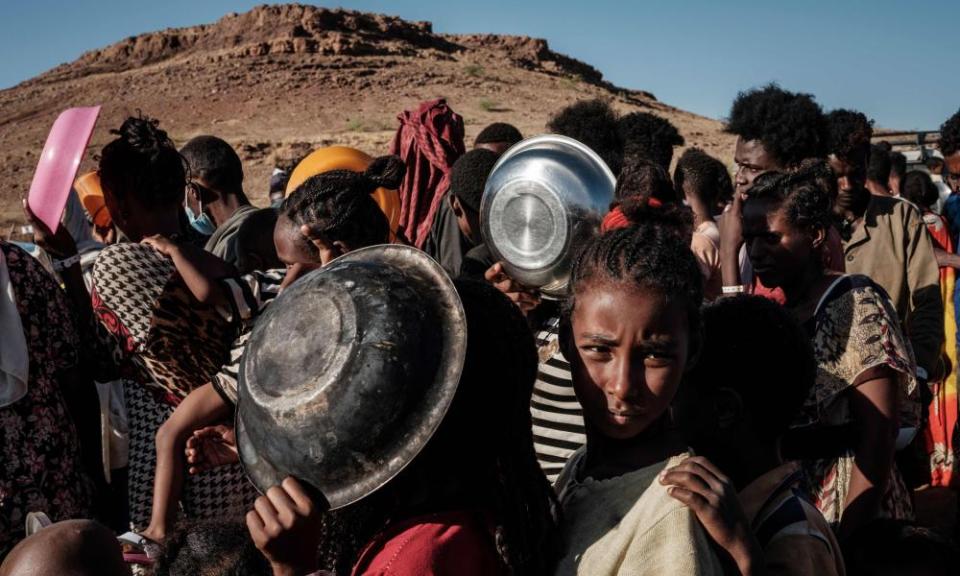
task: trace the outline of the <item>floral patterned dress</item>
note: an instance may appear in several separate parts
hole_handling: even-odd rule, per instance
[[[813,317],[807,324],[818,366],[816,381],[795,424],[795,428],[839,427],[853,422],[847,392],[862,373],[871,368],[886,366],[899,375],[900,395],[900,427],[916,426],[919,421],[919,407],[912,350],[901,329],[897,314],[885,292],[864,275],[847,275],[839,278],[824,295]],[[849,491],[854,462],[853,450],[849,449],[838,458],[807,461],[803,463],[815,503],[830,524],[837,525],[841,519],[843,506]],[[880,517],[912,519],[912,508],[910,496],[894,464],[881,505]]]
[[[79,383],[70,376],[78,361],[79,337],[64,294],[38,261],[16,246],[0,241],[0,246],[5,258],[29,352],[28,390],[26,396],[14,403],[0,409],[0,561],[22,537],[26,513],[43,510],[53,521],[88,516],[90,503],[90,485],[82,471],[78,436],[64,399],[64,390]]]

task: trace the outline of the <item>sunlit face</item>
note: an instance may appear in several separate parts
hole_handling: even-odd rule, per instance
[[[766,287],[791,287],[808,267],[810,259],[816,257],[814,249],[814,238],[807,232],[799,229],[789,222],[779,201],[766,198],[754,198],[745,203],[743,214],[743,236],[754,273]]]
[[[952,192],[960,193],[960,151],[958,151],[945,158],[942,176],[944,181],[950,188]]]
[[[750,188],[757,177],[766,172],[782,170],[783,168],[766,149],[760,140],[745,140],[739,137],[736,142],[735,155],[736,172],[734,181],[737,193],[743,194]]]
[[[589,425],[607,438],[621,440],[633,438],[645,431],[665,414],[680,384],[689,356],[689,330],[686,308],[677,299],[669,300],[654,292],[619,283],[597,281],[579,289],[576,296],[576,305],[571,320],[571,342],[566,350],[571,364],[574,387]]]

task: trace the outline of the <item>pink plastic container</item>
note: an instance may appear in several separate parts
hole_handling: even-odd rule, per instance
[[[82,158],[93,132],[101,107],[70,108],[61,113],[54,123],[49,133],[35,172],[28,196],[28,204],[34,215],[54,233],[57,231],[68,196]]]

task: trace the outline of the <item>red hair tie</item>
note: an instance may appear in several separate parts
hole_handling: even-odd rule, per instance
[[[604,218],[601,224],[601,233],[629,226],[633,223],[624,214],[620,206],[616,206]],[[647,201],[647,206],[651,208],[663,208],[663,203],[659,200],[650,196]]]
[[[623,213],[619,206],[609,212],[604,218],[601,224],[601,233],[617,229],[624,228],[630,225],[630,222]]]

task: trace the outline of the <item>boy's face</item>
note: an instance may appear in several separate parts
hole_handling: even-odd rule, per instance
[[[689,334],[687,314],[682,304],[676,300],[669,301],[657,293],[642,291],[614,282],[596,282],[579,291],[571,321],[571,341],[566,352],[571,363],[574,387],[589,427],[610,439],[623,440],[636,437],[657,421],[667,410],[678,388],[686,367],[689,353]]]
[[[479,213],[472,210],[460,203],[459,199],[451,195],[450,197],[454,211],[457,217],[457,222],[462,234],[470,240],[475,245],[482,242]]]
[[[752,185],[755,179],[763,173],[778,170],[783,168],[766,149],[760,140],[748,140],[738,137],[736,142],[735,155],[736,172],[734,182],[737,193],[744,194]]]

